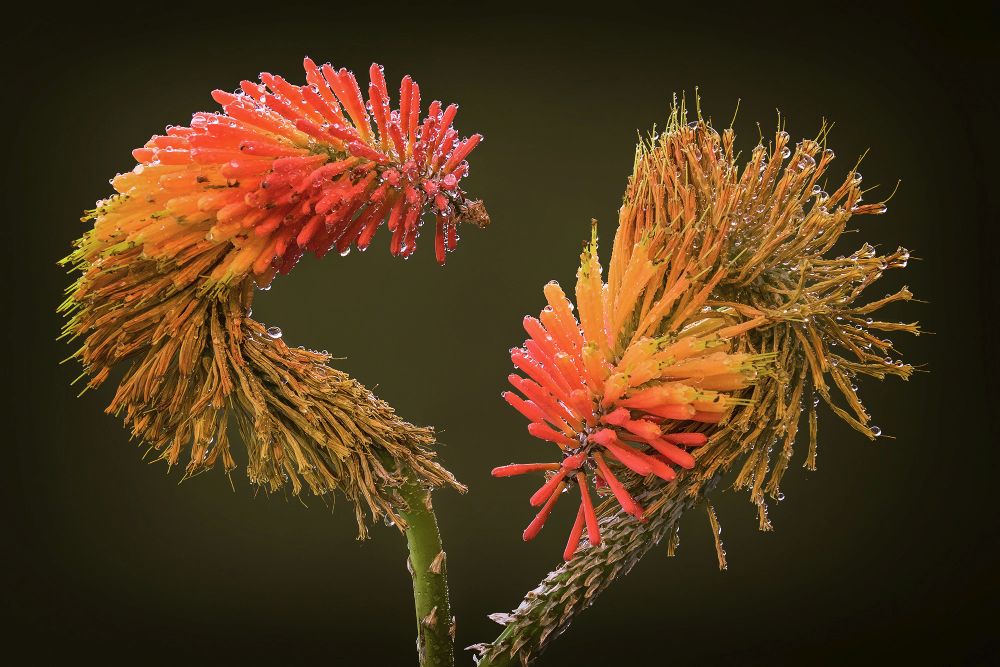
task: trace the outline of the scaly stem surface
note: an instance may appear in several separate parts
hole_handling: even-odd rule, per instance
[[[450,607],[445,556],[442,546],[437,520],[432,508],[430,492],[410,475],[400,492],[409,509],[400,513],[407,525],[406,532],[409,553],[407,565],[412,577],[418,634],[417,641],[419,664],[423,667],[452,667],[454,663],[454,637],[453,620]]]
[[[506,667],[512,665],[526,665],[535,660],[552,640],[566,630],[577,614],[587,608],[615,579],[628,573],[663,537],[674,538],[679,520],[685,511],[702,501],[703,494],[715,486],[717,479],[701,480],[694,476],[686,476],[667,487],[650,490],[637,496],[637,501],[648,503],[646,520],[640,522],[622,512],[602,520],[602,544],[579,551],[572,560],[563,564],[548,574],[538,587],[528,593],[518,608],[508,615],[499,615],[507,627],[491,644],[476,647],[481,653],[480,667]]]

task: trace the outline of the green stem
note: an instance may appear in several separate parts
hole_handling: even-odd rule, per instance
[[[432,508],[430,491],[424,488],[411,476],[399,491],[409,508],[400,514],[407,523],[406,536],[409,550],[408,567],[412,577],[418,636],[417,641],[419,664],[423,667],[454,667],[454,628],[449,599],[446,564],[436,517]]]

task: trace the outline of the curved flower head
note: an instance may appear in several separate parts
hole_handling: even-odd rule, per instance
[[[389,229],[391,254],[407,257],[414,252],[425,214],[434,216],[436,256],[441,263],[458,242],[457,227],[461,222],[489,223],[482,203],[468,198],[461,185],[469,169],[467,158],[481,140],[480,134],[462,140],[452,125],[458,106],[432,102],[422,119],[420,88],[407,76],[401,81],[398,108],[393,108],[381,66],[371,66],[367,102],[353,73],[327,65],[320,67],[306,58],[304,86],[264,72],[259,83],[244,81],[236,93],[214,91],[222,112],[195,114],[189,126],[172,126],[132,153],[139,165],[111,181],[118,194],[99,203],[86,219],[94,223],[65,262],[80,272],[60,310],[68,315],[64,336],[83,340],[75,355],[82,362],[89,387],[98,387],[118,364],[129,363],[107,412],[123,416],[134,435],[172,466],[187,458],[186,475],[198,474],[220,462],[228,471],[236,466],[227,435],[231,416],[238,423],[247,452],[246,465],[251,481],[274,492],[288,484],[297,495],[304,487],[319,495],[339,490],[354,501],[360,530],[365,533],[362,506],[401,525],[399,488],[404,478],[414,477],[424,486],[462,486],[435,459],[433,431],[407,423],[362,385],[327,365],[331,355],[287,346],[278,327],[266,327],[249,317],[255,286],[268,286],[276,274],[289,272],[304,253],[348,252],[351,247],[367,248],[383,222]]]
[[[523,324],[530,338],[510,355],[519,372],[508,377],[516,392],[504,392],[503,397],[530,421],[528,431],[537,438],[559,446],[562,456],[560,462],[504,465],[493,470],[493,476],[501,477],[543,471],[549,476],[529,501],[542,509],[522,535],[528,541],[537,535],[564,489],[576,485],[581,503],[564,556],[571,558],[586,527],[590,544],[600,543],[600,531],[589,487],[591,483],[613,495],[625,511],[640,519],[645,511],[621,481],[622,474],[673,480],[678,468],[691,469],[696,462],[689,450],[707,443],[704,427],[721,422],[732,407],[743,402],[733,394],[755,380],[771,355],[752,355],[735,351],[733,340],[764,320],[741,318],[735,310],[706,308],[706,288],[696,289],[697,256],[691,262],[663,260],[669,243],[664,229],[644,236],[636,245],[615,288],[603,281],[595,234],[581,256],[575,293],[579,319],[574,314],[574,307],[558,283],[550,282],[544,290],[548,305],[537,318],[526,317]]]

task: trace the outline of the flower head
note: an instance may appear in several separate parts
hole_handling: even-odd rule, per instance
[[[398,490],[404,479],[415,478],[425,487],[462,486],[435,459],[433,431],[407,423],[362,385],[327,364],[331,355],[287,346],[278,327],[266,327],[250,317],[255,286],[268,286],[276,274],[288,272],[306,250],[320,256],[331,250],[366,249],[383,222],[391,231],[390,252],[406,257],[414,252],[425,212],[434,214],[437,260],[455,247],[459,222],[489,223],[482,203],[469,199],[460,186],[480,134],[461,141],[451,125],[458,106],[432,102],[422,120],[419,86],[404,76],[398,109],[393,109],[381,67],[372,65],[367,103],[353,74],[306,58],[306,85],[294,85],[277,75],[261,74],[259,83],[244,81],[238,93],[214,92],[223,112],[195,114],[189,126],[172,126],[132,153],[139,165],[111,181],[118,194],[103,201],[84,220],[94,222],[64,262],[80,273],[60,310],[68,316],[63,336],[83,341],[73,356],[82,361],[88,388],[100,386],[120,363],[129,362],[107,412],[123,416],[135,436],[172,466],[186,458],[186,475],[194,475],[221,463],[228,471],[237,465],[227,436],[230,417],[238,423],[247,452],[246,465],[251,481],[275,492],[288,484],[296,494],[307,488],[317,495],[340,491],[354,502],[361,534],[365,533],[363,506],[402,525]]]
[[[640,519],[644,511],[619,478],[623,473],[672,481],[678,468],[691,469],[696,463],[689,450],[708,442],[702,427],[720,422],[732,407],[742,402],[733,393],[751,384],[770,356],[734,352],[733,339],[764,321],[760,319],[743,319],[733,309],[717,310],[705,306],[706,290],[692,289],[692,274],[698,272],[698,256],[690,262],[665,260],[670,243],[665,228],[641,237],[614,285],[604,282],[598,257],[596,233],[582,254],[575,294],[580,319],[558,282],[551,282],[543,288],[548,304],[538,318],[526,317],[523,324],[529,336],[522,347],[512,350],[511,359],[521,373],[508,377],[516,392],[504,392],[504,399],[531,421],[527,429],[534,437],[556,444],[562,451],[562,460],[554,463],[514,464],[493,469],[494,477],[546,471],[548,478],[529,501],[541,510],[524,532],[525,541],[537,535],[561,493],[570,485],[579,488],[580,506],[564,555],[569,560],[578,545],[585,526],[590,544],[600,543],[600,531],[588,484],[608,490],[625,511]]]
[[[736,486],[749,489],[766,530],[765,491],[778,498],[778,485],[790,458],[805,395],[825,400],[836,414],[870,437],[878,436],[857,394],[855,376],[908,376],[913,368],[892,357],[893,344],[873,331],[918,331],[915,324],[874,321],[870,315],[888,303],[912,297],[906,288],[866,304],[855,303],[885,269],[905,266],[909,253],[903,249],[883,255],[867,244],[848,257],[828,256],[853,215],[884,213],[886,202],[862,203],[861,177],[856,168],[828,195],[823,178],[835,155],[825,147],[826,125],[817,137],[790,146],[790,135],[779,127],[770,146],[758,145],[745,165],[738,165],[732,128],[718,132],[703,117],[689,123],[684,103],[673,107],[666,131],[640,144],[620,214],[606,281],[602,280],[595,238],[584,251],[576,285],[577,322],[568,299],[554,282],[544,288],[549,305],[539,318],[525,318],[529,341],[511,353],[514,364],[528,377],[509,376],[517,392],[503,397],[530,420],[529,432],[564,449],[562,462],[502,466],[492,471],[496,477],[543,471],[548,479],[530,501],[543,508],[524,534],[525,540],[536,536],[563,489],[574,484],[580,487],[581,507],[564,556],[571,558],[586,526],[591,545],[601,539],[587,484],[592,475],[597,487],[608,490],[628,514],[641,518],[645,510],[634,498],[685,469],[704,481],[742,460]],[[815,464],[815,411],[810,412],[809,468]],[[848,400],[846,410],[834,402],[825,375]],[[780,456],[772,463],[773,444],[783,438]]]
[[[670,482],[626,472],[622,486],[646,510],[641,522],[609,501],[597,510],[603,534],[599,548],[579,549],[573,559],[553,570],[510,614],[492,615],[506,626],[494,643],[475,645],[484,664],[530,663],[618,578],[628,574],[644,555],[665,540],[669,556],[677,549],[680,521],[695,506],[706,508],[721,569],[727,567],[719,520],[710,500],[721,479],[727,478],[756,505],[760,530],[772,530],[766,504],[785,498],[778,485],[795,458],[793,450],[804,431],[809,443],[803,465],[815,469],[818,427],[817,407],[824,402],[832,413],[872,440],[880,436],[861,400],[858,386],[869,378],[909,377],[914,369],[902,360],[889,337],[895,332],[919,333],[918,324],[892,321],[877,314],[885,305],[913,298],[907,287],[870,298],[870,290],[888,270],[906,267],[911,254],[905,248],[878,250],[865,242],[853,252],[843,250],[842,233],[855,215],[884,213],[886,201],[861,202],[868,195],[856,163],[843,180],[829,178],[834,152],[826,147],[828,127],[824,124],[817,136],[794,144],[780,125],[771,142],[765,135],[741,162],[732,127],[718,132],[700,113],[689,123],[684,101],[674,105],[664,131],[641,141],[623,201],[603,300],[603,323],[620,321],[607,315],[610,296],[622,293],[636,267],[632,258],[648,254],[647,238],[666,233],[666,252],[653,255],[670,265],[664,272],[667,287],[686,266],[690,281],[667,320],[706,317],[696,306],[705,291],[704,312],[743,316],[746,331],[729,339],[736,353],[775,355],[773,360],[748,388],[732,390],[740,402],[718,423],[686,431],[707,434],[708,442],[690,451],[696,465]],[[563,463],[514,466],[498,469],[500,475],[539,470],[558,475]],[[571,556],[589,519],[586,510],[574,527],[566,555]],[[626,315],[623,329],[630,340],[632,327],[645,318]],[[588,327],[583,300],[577,298],[582,322]],[[684,313],[687,298],[696,309]]]

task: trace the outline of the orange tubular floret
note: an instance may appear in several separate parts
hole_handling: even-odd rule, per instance
[[[702,433],[686,432],[681,433],[674,433],[664,434],[662,438],[673,444],[692,447],[701,446],[707,443],[708,439],[707,435]]]
[[[569,403],[569,399],[568,388],[561,382],[557,382],[555,377],[561,377],[557,372],[555,376],[552,375],[546,370],[538,362],[519,350],[516,350],[511,353],[511,358],[517,368],[521,369],[532,379],[542,387],[546,388],[564,402]]]
[[[690,404],[698,397],[698,391],[687,385],[675,382],[660,385],[636,392],[621,402],[623,406],[640,409],[646,409],[661,405]]]
[[[578,444],[577,442],[560,433],[552,430],[547,424],[535,422],[528,425],[528,430],[530,434],[540,439],[552,442],[564,447],[572,447]]]
[[[562,468],[541,486],[529,499],[529,503],[533,506],[539,506],[547,500],[557,486],[561,484],[565,478],[568,471],[564,468]]]
[[[505,477],[516,476],[533,472],[556,471],[562,466],[558,463],[534,463],[530,464],[511,464],[494,468],[491,472],[492,476],[497,477]]]
[[[528,419],[534,422],[539,422],[547,419],[545,414],[531,401],[526,401],[512,392],[508,391],[502,393],[502,397],[513,407]]]
[[[664,419],[677,420],[694,420],[696,413],[694,407],[689,404],[665,404],[644,408],[644,411],[650,414]]]
[[[688,453],[677,446],[662,438],[651,441],[649,444],[661,454],[678,465],[686,469],[690,469],[694,467],[695,463],[695,459]]]
[[[643,509],[632,497],[611,471],[599,453],[594,453],[593,457],[602,477],[625,511],[634,516],[641,519],[644,513]]]
[[[570,561],[578,546],[581,539],[585,523],[584,508],[582,504],[578,511],[576,519],[570,533],[567,544],[564,550],[563,556],[566,561]]]
[[[569,301],[560,285],[555,280],[544,285],[543,292],[549,305],[557,317],[562,330],[567,339],[571,340],[575,348],[582,349],[583,345],[583,339],[579,329],[579,325],[572,312],[572,308]]]
[[[556,401],[548,391],[533,381],[522,378],[515,374],[511,374],[508,378],[512,385],[536,404],[546,415],[546,419],[552,423],[558,425],[564,420],[573,432],[579,431],[582,426],[582,422],[564,406]]]
[[[559,484],[550,496],[545,504],[523,533],[523,541],[529,541],[535,538],[540,531],[550,514],[555,504],[565,487],[565,482]]]
[[[581,504],[584,510],[588,533],[588,540],[593,547],[601,542],[598,520],[596,514],[587,486],[586,477],[582,472],[577,472],[576,478],[581,495]]]

